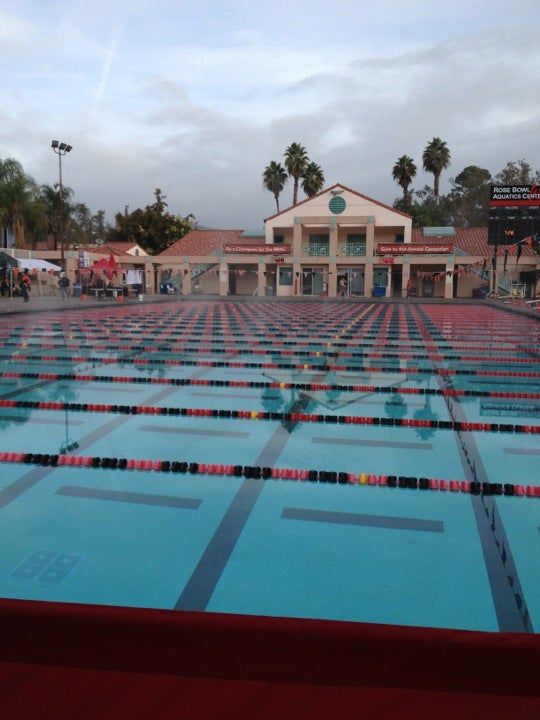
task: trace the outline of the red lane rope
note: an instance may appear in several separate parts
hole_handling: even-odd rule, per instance
[[[467,396],[476,397],[496,397],[508,399],[540,399],[540,393],[522,392],[461,390],[448,388],[405,388],[394,386],[389,387],[369,385],[347,385],[327,383],[298,383],[274,381],[269,382],[257,381],[216,380],[197,378],[163,378],[151,377],[145,378],[130,376],[108,376],[77,374],[47,373],[27,373],[6,371],[0,373],[0,378],[13,379],[29,379],[95,382],[126,384],[158,384],[182,386],[199,386],[256,388],[293,389],[317,391],[329,391],[364,393],[411,394],[457,397]]]
[[[491,356],[446,354],[441,353],[438,346],[431,343],[426,343],[425,352],[417,353],[404,352],[392,353],[386,351],[374,352],[367,352],[363,348],[357,353],[352,351],[328,350],[315,350],[277,349],[277,346],[260,343],[248,343],[245,347],[205,348],[209,354],[214,353],[233,355],[249,354],[254,355],[270,355],[333,358],[352,358],[356,356],[381,359],[420,360],[425,359],[427,353],[432,362],[439,362],[447,360],[457,360],[470,363],[492,363],[492,362],[517,365],[538,363],[538,358],[519,358],[492,354]],[[138,345],[123,345],[107,343],[102,345],[92,343],[92,350],[130,352],[158,353],[163,352],[190,354],[200,354],[202,345],[207,344],[200,341],[192,347],[187,347],[183,340],[180,344],[171,343],[165,348],[159,345],[142,346]],[[71,350],[80,350],[87,347],[86,343],[74,343],[70,342],[60,345],[51,343],[18,342],[16,343],[4,343],[5,347],[12,346],[18,348],[49,350],[59,347]],[[332,342],[325,342],[320,345],[334,346]],[[296,346],[301,343],[290,343]]]
[[[193,360],[116,357],[107,358],[90,356],[60,356],[52,355],[37,357],[30,355],[17,354],[12,356],[0,356],[0,359],[6,359],[13,362],[50,362],[83,363],[116,364],[120,363],[138,365],[161,365],[195,367],[284,369],[321,371],[354,372],[416,374],[459,375],[498,377],[540,378],[540,372],[477,370],[441,368],[396,367],[353,365],[324,365],[304,363],[259,363],[240,361]]]
[[[113,470],[127,470],[206,475],[220,475],[269,480],[284,480],[363,485],[414,490],[426,490],[457,493],[513,496],[535,498],[540,498],[540,486],[505,483],[473,482],[465,480],[451,480],[395,475],[377,475],[373,474],[316,470],[200,463],[195,462],[134,459],[71,455],[53,455],[37,453],[7,452],[0,452],[0,463],[17,463],[56,467],[99,468]]]
[[[35,401],[0,400],[0,407],[34,409],[50,411],[68,410],[72,411],[137,415],[165,415],[216,418],[262,420],[277,420],[285,422],[299,422],[345,424],[358,424],[403,427],[423,427],[467,431],[494,432],[511,432],[536,434],[540,433],[540,426],[530,425],[433,420],[363,416],[310,414],[306,413],[288,413],[242,410],[231,410],[200,408],[191,408],[121,405],[90,403],[75,403]]]

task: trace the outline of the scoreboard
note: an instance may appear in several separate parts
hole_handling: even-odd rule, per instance
[[[495,245],[512,245],[536,234],[540,234],[540,185],[492,185],[491,190],[489,210],[488,244]]]

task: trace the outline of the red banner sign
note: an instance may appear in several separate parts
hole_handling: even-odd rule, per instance
[[[278,244],[257,244],[223,244],[222,249],[223,253],[228,254],[281,254],[285,255],[290,254],[290,245]]]
[[[454,247],[453,244],[387,244],[382,244],[377,247],[377,254],[382,255],[395,255],[448,254],[453,254]]]

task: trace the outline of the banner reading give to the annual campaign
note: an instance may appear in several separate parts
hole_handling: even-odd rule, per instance
[[[502,185],[491,185],[489,217],[488,244],[512,245],[540,233],[540,185]]]

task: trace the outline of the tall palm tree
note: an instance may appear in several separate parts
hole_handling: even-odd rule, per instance
[[[406,155],[403,155],[398,158],[393,168],[392,173],[393,179],[399,184],[403,191],[403,205],[406,210],[410,205],[410,197],[409,188],[414,177],[415,177],[417,170],[416,166],[412,158]]]
[[[433,174],[434,178],[434,195],[435,205],[439,205],[439,183],[441,172],[450,165],[450,152],[445,142],[435,136],[426,147],[423,153],[423,166],[424,170]]]
[[[303,176],[302,188],[308,197],[311,197],[319,192],[323,189],[325,180],[323,171],[317,163],[313,162],[309,162],[306,167]]]
[[[294,182],[293,191],[293,205],[297,205],[298,187],[299,181],[304,174],[309,161],[305,147],[294,141],[286,150],[284,154],[285,162],[285,166],[289,176],[293,178]]]
[[[9,234],[13,239],[16,247],[26,247],[26,242],[25,230],[32,221],[33,204],[36,198],[37,188],[36,184],[32,177],[25,173],[21,164],[13,158],[8,158],[0,161],[0,227],[2,231],[2,246],[7,247]]]
[[[279,195],[282,192],[288,177],[287,173],[281,163],[272,160],[263,172],[263,183],[265,188],[271,192],[274,196],[278,213],[280,212],[279,205]]]

